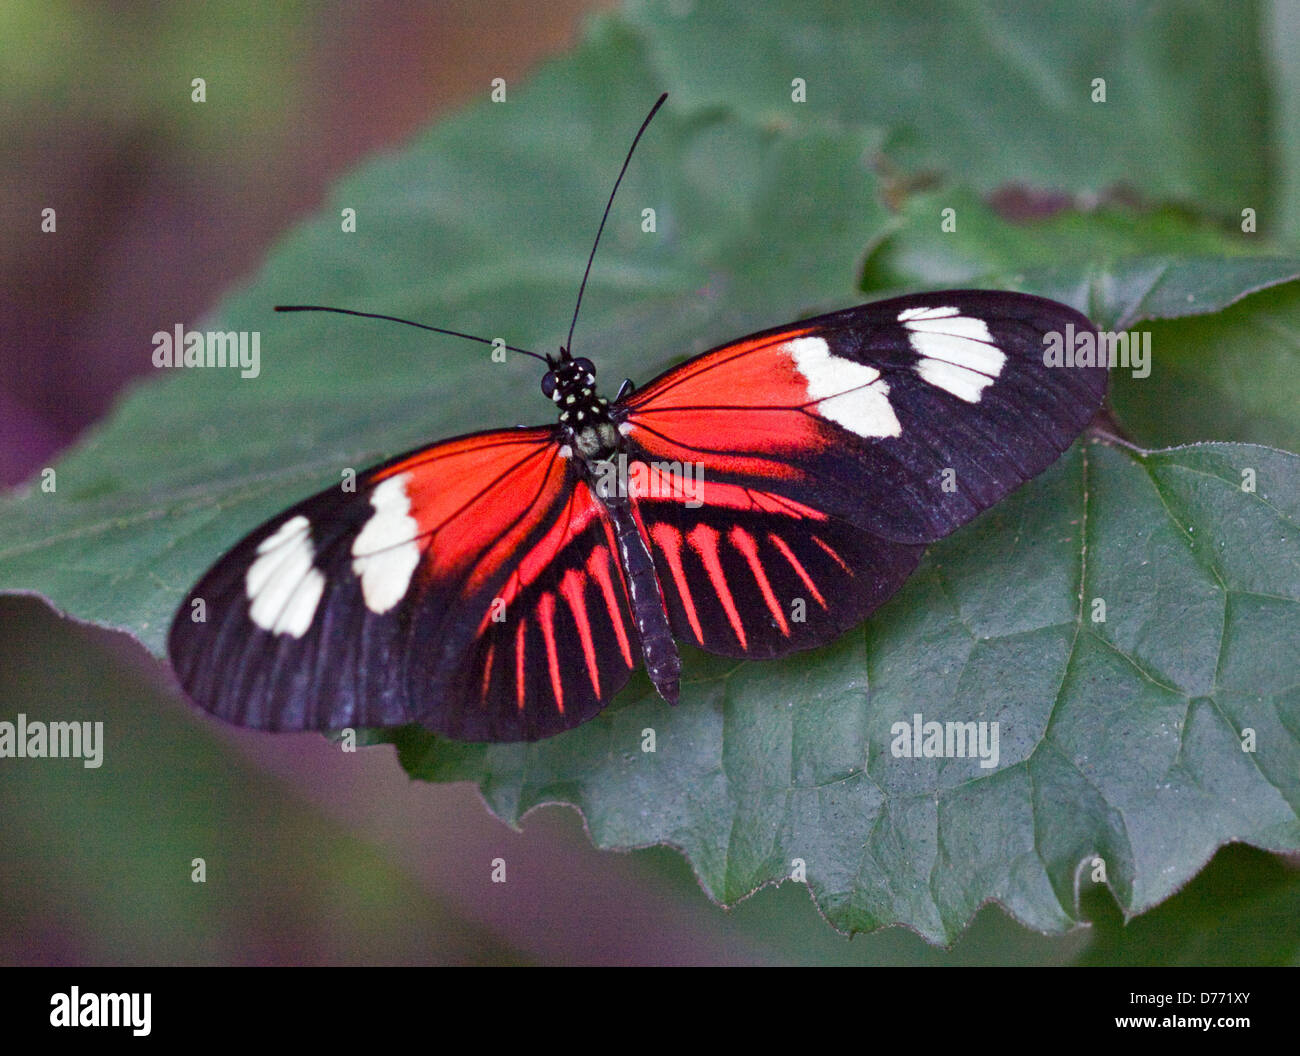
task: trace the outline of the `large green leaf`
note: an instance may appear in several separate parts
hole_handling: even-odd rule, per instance
[[[958,287],[995,278],[1007,279],[1023,274],[1029,269],[1059,269],[1074,275],[1085,265],[1097,271],[1134,257],[1179,260],[1189,257],[1207,257],[1220,264],[1224,257],[1278,255],[1279,244],[1257,233],[1242,232],[1239,225],[1225,225],[1188,210],[1171,207],[1145,207],[1115,201],[1091,208],[1076,198],[1049,198],[1043,205],[1051,211],[1045,217],[1016,217],[1013,205],[998,208],[968,188],[959,186],[908,196],[900,203],[898,229],[876,250],[864,268],[864,289],[902,286]]]
[[[824,649],[780,662],[736,664],[688,651],[682,706],[670,711],[639,676],[606,714],[567,735],[534,746],[462,746],[411,729],[394,735],[408,769],[427,780],[476,780],[493,810],[512,824],[540,802],[578,805],[601,847],[667,843],[685,849],[710,894],[731,902],[806,861],[810,886],[833,923],[850,930],[903,921],[933,940],[950,940],[982,902],[996,898],[1033,927],[1059,931],[1077,920],[1074,878],[1079,861],[1101,854],[1121,906],[1133,913],[1166,897],[1228,839],[1295,848],[1300,750],[1295,645],[1300,636],[1296,457],[1256,446],[1214,445],[1147,454],[1096,444],[1075,447],[1059,465],[933,551],[907,588],[868,625]],[[398,313],[544,350],[562,341],[595,220],[631,130],[662,86],[678,87],[668,31],[602,17],[581,49],[499,104],[476,107],[341,183],[321,217],[286,238],[256,279],[218,311],[219,328],[261,331],[261,375],[176,370],[127,394],[111,418],[57,464],[56,491],[33,486],[0,500],[0,589],[37,592],[71,616],[129,630],[160,656],[169,615],[204,567],[261,519],[380,456],[462,430],[549,417],[529,360],[496,365],[483,350],[373,322],[269,314],[273,303],[309,301]],[[616,204],[578,328],[577,350],[598,359],[607,388],[731,336],[855,300],[862,261],[909,217],[886,212],[871,160],[893,136],[840,120],[779,121],[747,102],[738,79],[730,99],[682,91],[652,128]],[[1103,324],[1217,312],[1297,273],[1294,260],[1184,256],[1185,242],[1119,236],[1118,225],[1084,259],[1012,277],[1094,310]],[[891,727],[919,712],[927,719],[998,721],[1002,765],[985,770],[969,759],[897,759],[890,753]],[[789,38],[750,28],[752,58],[775,69]],[[1220,174],[1214,165],[1178,185],[1214,199]],[[141,326],[140,356],[150,355],[150,334],[169,320]],[[1240,751],[1239,729],[1257,731],[1257,752]],[[340,230],[341,209],[357,209],[357,233]],[[641,752],[644,728],[657,731],[657,751]],[[1093,623],[1094,597],[1106,601],[1106,623]],[[656,231],[642,231],[645,208],[656,210]],[[990,251],[982,274],[1008,263]]]
[[[834,0],[781,0],[763,5],[761,19],[741,0],[644,0],[631,6],[665,84],[688,103],[731,105],[756,120],[792,123],[821,120],[872,125],[889,130],[888,155],[907,169],[927,168],[966,180],[982,191],[1007,182],[1095,192],[1122,183],[1154,196],[1209,203],[1234,216],[1246,205],[1265,210],[1269,135],[1258,4],[1195,4],[1165,0],[1137,4],[1092,0],[1015,3],[978,0],[878,0],[851,5]],[[807,103],[791,104],[794,78],[807,84]],[[1093,81],[1106,80],[1106,102],[1093,102]]]
[[[558,739],[530,746],[463,746],[411,729],[395,738],[410,772],[429,779],[476,779],[493,811],[515,823],[536,805],[558,801],[580,806],[596,844],[618,848],[662,841],[684,849],[713,897],[732,902],[806,861],[810,886],[832,924],[857,931],[903,921],[935,941],[950,941],[983,902],[995,898],[1025,924],[1060,931],[1078,921],[1074,891],[1079,863],[1100,855],[1117,899],[1128,914],[1140,912],[1176,891],[1227,840],[1294,849],[1300,840],[1300,523],[1300,457],[1248,445],[1201,445],[1145,455],[1092,443],[1075,449],[1044,476],[932,551],[916,577],[865,626],[809,658],[738,665],[691,653],[680,707],[670,710],[644,683],[598,719]],[[1000,765],[983,770],[975,759],[896,759],[891,749],[893,724],[924,720],[999,722]],[[656,730],[656,753],[639,750],[644,729]],[[1255,751],[1241,750],[1246,728],[1255,730]],[[1256,492],[1241,489],[1250,469]]]

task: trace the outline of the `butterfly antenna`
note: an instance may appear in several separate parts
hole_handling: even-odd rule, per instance
[[[580,287],[567,341],[562,351],[564,355],[568,356],[581,303],[596,251],[615,196],[635,150],[641,138],[649,124],[668,97],[668,93],[664,92],[658,99],[649,112],[635,136],[619,174],[615,182],[603,214]]]
[[[273,309],[277,312],[302,312],[311,311],[326,312],[395,322],[446,335],[458,337],[492,346],[494,340],[412,321],[398,317],[382,314],[332,307],[312,305],[276,305]],[[537,353],[510,345],[503,345],[507,350],[533,357],[549,364],[551,361],[546,357]]]

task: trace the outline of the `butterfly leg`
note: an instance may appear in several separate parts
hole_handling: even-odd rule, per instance
[[[601,498],[609,512],[628,585],[630,605],[649,676],[659,694],[671,705],[676,705],[679,699],[680,659],[670,626],[661,588],[650,551],[638,525],[629,499],[622,494]]]
[[[634,382],[630,379],[624,379],[616,395],[614,402],[616,403],[622,400],[627,396],[631,395],[635,389]]]

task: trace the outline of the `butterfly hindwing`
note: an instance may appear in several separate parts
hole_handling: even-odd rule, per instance
[[[658,495],[637,501],[638,516],[651,546],[675,636],[716,654],[756,658],[776,657],[828,642],[863,619],[900,587],[918,563],[924,547],[892,542],[865,532],[843,520],[758,489],[710,482],[707,478],[692,497],[685,498],[683,489],[657,488]]]
[[[626,587],[607,515],[584,482],[577,484],[546,531],[517,552],[509,573],[490,596],[480,595],[469,611],[476,615],[469,644],[450,665],[422,653],[411,657],[412,679],[440,704],[421,717],[425,725],[462,740],[497,741],[536,740],[568,729],[595,715],[627,681],[640,659],[640,646],[629,616]],[[433,614],[422,612],[416,616],[416,629]]]

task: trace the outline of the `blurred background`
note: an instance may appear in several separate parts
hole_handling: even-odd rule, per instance
[[[970,964],[1287,962],[1296,958],[1296,878],[1287,862],[1247,848],[1227,848],[1185,892],[1127,928],[1104,891],[1084,903],[1093,928],[1044,939],[987,905],[954,950],[936,950],[902,928],[847,940],[828,929],[801,886],[764,889],[729,913],[709,903],[678,854],[661,848],[622,855],[594,852],[575,813],[556,807],[535,812],[519,834],[489,816],[471,785],[433,786],[409,781],[386,746],[344,755],[317,735],[268,737],[221,728],[184,704],[164,669],[129,638],[59,620],[38,598],[0,598],[0,717],[99,718],[118,733],[103,769],[0,761],[0,962],[11,964],[377,963]],[[0,280],[0,487],[29,479],[110,408],[116,395],[151,367],[137,336],[157,320],[198,319],[248,275],[279,236],[318,207],[331,180],[369,154],[399,146],[424,124],[488,92],[493,76],[513,82],[576,39],[590,0],[443,0],[439,2],[165,4],[5,0],[0,5]],[[226,96],[219,107],[189,105],[189,83],[197,75]],[[40,235],[40,210],[56,204],[60,238]],[[496,857],[508,861],[508,883],[486,882]],[[207,884],[190,883],[189,861],[207,859]]]

